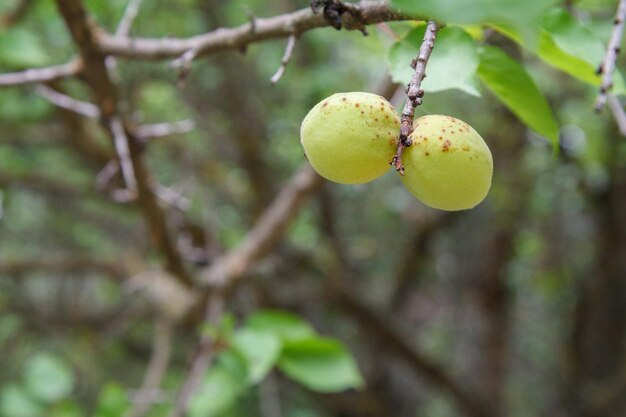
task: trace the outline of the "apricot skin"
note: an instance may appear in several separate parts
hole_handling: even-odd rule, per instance
[[[430,207],[450,211],[463,210],[473,208],[485,198],[490,188],[493,171],[493,162],[491,152],[482,138],[469,124],[449,116],[439,115],[426,115],[414,121],[414,131],[411,136],[413,145],[403,150],[403,161],[405,172],[402,181],[408,190],[419,200]]]
[[[381,96],[363,92],[337,93],[323,100],[312,108],[303,121],[301,127],[301,142],[307,158],[314,169],[322,176],[332,181],[347,184],[365,183],[381,176],[390,168],[389,162],[397,149],[400,121],[399,116],[389,102]]]

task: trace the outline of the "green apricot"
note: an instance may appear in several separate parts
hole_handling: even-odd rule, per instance
[[[384,174],[390,167],[389,162],[394,155],[397,147],[400,123],[399,116],[389,102],[382,97],[374,94],[362,92],[337,93],[323,100],[313,107],[304,119],[301,126],[301,142],[307,158],[314,169],[322,176],[329,180],[346,184],[352,184],[368,182]]]
[[[443,210],[454,211],[473,208],[485,198],[490,188],[493,171],[493,162],[491,152],[482,138],[469,124],[449,116],[439,115],[426,115],[414,121],[414,131],[410,137],[413,143],[410,147],[403,149],[403,164],[405,168],[405,174],[401,179],[408,190],[419,200],[431,207]]]

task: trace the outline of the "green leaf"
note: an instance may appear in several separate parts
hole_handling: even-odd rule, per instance
[[[284,341],[296,340],[314,336],[315,332],[311,326],[299,317],[290,313],[280,311],[265,310],[256,313],[248,318],[245,325],[246,328],[262,332],[270,333],[275,335],[280,339]]]
[[[125,391],[122,386],[116,383],[107,383],[101,391],[98,400],[97,406],[93,417],[116,417],[123,416],[129,407],[129,402]]]
[[[601,77],[596,73],[596,69],[603,59],[605,48],[604,44],[586,27],[582,25],[572,16],[564,10],[556,9],[545,17],[542,23],[543,30],[539,42],[538,56],[547,63],[587,83],[597,86],[601,84]],[[620,73],[616,72],[614,76],[615,80],[615,93],[625,92],[624,81]]]
[[[235,333],[232,339],[232,346],[246,359],[249,372],[249,383],[254,384],[260,382],[269,372],[276,363],[280,353],[282,345],[281,341],[275,333],[244,328]]]
[[[15,68],[24,68],[42,66],[47,64],[49,60],[46,52],[35,35],[27,30],[19,28],[14,28],[8,32],[0,33],[0,62],[4,66]]]
[[[363,384],[363,380],[353,358],[344,345],[334,339],[322,338],[310,338],[296,341],[287,342],[284,347],[279,362],[279,368],[290,377],[313,391],[324,392],[337,392],[352,388],[358,388]]]
[[[501,101],[526,124],[538,133],[550,139],[555,146],[558,142],[558,125],[554,117],[551,107],[523,66],[511,58],[498,48],[485,46],[481,53],[481,59],[478,71],[479,77],[494,94]]]
[[[514,29],[500,25],[489,25],[493,28],[535,54],[546,63],[582,81],[595,86],[599,86],[602,78],[597,74],[596,70],[603,58],[605,46],[601,40],[587,27],[583,25],[567,12],[558,8],[546,14],[541,22],[542,28],[539,35],[539,39],[537,43],[530,44]],[[626,93],[626,84],[621,73],[617,69],[614,74],[614,93],[621,94]]]
[[[531,39],[536,35],[541,17],[552,5],[558,2],[558,0],[436,0],[393,0],[393,4],[402,11],[426,18],[432,19],[449,24],[503,24],[513,26],[527,38]]]
[[[422,84],[422,88],[427,92],[435,92],[450,89],[458,89],[474,96],[480,96],[477,79],[475,73],[479,64],[479,60],[475,42],[463,29],[456,27],[442,28],[437,35],[437,43],[428,62],[427,75]],[[425,25],[413,30],[403,39],[395,43],[389,51],[389,60],[393,81],[405,84],[408,83],[412,76],[414,71],[410,66],[411,61],[417,57],[425,30]]]
[[[221,353],[216,359],[215,365],[210,368],[204,381],[200,388],[193,396],[190,401],[188,412],[188,417],[209,417],[226,415],[225,412],[231,408],[235,402],[248,386],[248,371],[245,359],[235,351],[230,350]]]
[[[26,386],[31,394],[42,401],[51,402],[58,400],[67,396],[72,390],[74,383],[74,375],[64,360],[54,355],[47,353],[39,353],[29,359],[25,366],[25,378]]]
[[[4,417],[38,417],[43,415],[43,408],[40,403],[38,403],[36,399],[32,398],[24,388],[15,384],[4,386],[0,394],[0,414]]]

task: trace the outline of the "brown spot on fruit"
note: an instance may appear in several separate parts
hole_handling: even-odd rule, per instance
[[[429,152],[424,152],[426,153],[423,155],[428,156],[431,154]]]
[[[451,147],[451,141],[449,140],[445,140],[442,147],[442,151],[445,152],[449,152]]]
[[[444,137],[440,136],[439,135],[438,140],[442,140],[443,138]]]
[[[359,108],[360,106],[360,104],[359,103],[355,103],[355,107]]]
[[[323,103],[322,107],[326,107],[328,104],[328,102],[324,102],[324,105]]]

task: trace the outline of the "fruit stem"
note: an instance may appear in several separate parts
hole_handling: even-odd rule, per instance
[[[413,131],[413,123],[415,108],[422,104],[422,98],[425,92],[421,88],[421,83],[426,76],[425,70],[433,48],[437,33],[441,25],[429,19],[422,43],[417,58],[411,62],[411,67],[415,70],[411,79],[407,87],[406,92],[408,98],[405,104],[401,117],[400,135],[396,154],[390,163],[402,175],[404,175],[404,167],[402,163],[402,155],[404,148],[409,146],[413,143],[409,137]]]

